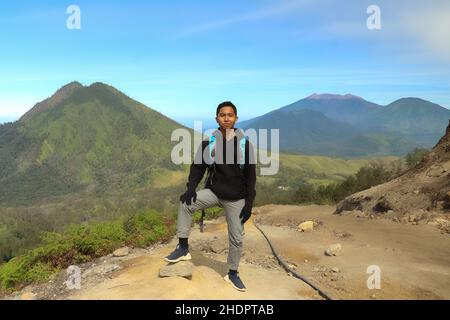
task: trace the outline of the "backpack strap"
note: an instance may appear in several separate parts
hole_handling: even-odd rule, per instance
[[[245,164],[245,151],[246,141],[247,141],[245,137],[242,137],[240,141],[240,148],[242,156],[240,160],[240,164],[239,165],[241,169],[243,169]]]
[[[212,161],[213,164],[215,161],[215,157],[213,157],[212,153],[215,147],[216,143],[216,137],[213,135],[212,134],[209,138],[209,150],[210,158]]]
[[[246,159],[245,156],[246,152],[245,151],[247,139],[244,137],[242,137],[239,143],[242,157],[240,159],[240,164],[239,162],[240,169],[243,169],[245,164]],[[213,151],[216,145],[216,137],[212,134],[209,138],[209,144],[208,142],[209,147],[209,151],[210,159],[212,160],[212,164],[210,166],[214,164],[215,164],[215,156],[213,156]]]

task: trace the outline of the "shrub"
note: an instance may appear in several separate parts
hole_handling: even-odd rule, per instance
[[[159,214],[152,210],[147,212],[143,212],[108,222],[98,222],[90,224],[74,225],[70,227],[63,233],[49,232],[44,234],[41,245],[20,256],[14,258],[0,266],[0,289],[18,288],[34,281],[44,281],[62,269],[74,264],[87,262],[95,258],[103,256],[124,245],[139,246],[146,246],[158,241],[168,240],[174,233],[175,226],[174,219],[168,216]]]

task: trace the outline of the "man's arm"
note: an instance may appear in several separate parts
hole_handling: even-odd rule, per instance
[[[240,218],[243,225],[250,217],[252,213],[252,209],[254,198],[255,200],[256,192],[255,188],[256,182],[256,162],[256,158],[254,157],[253,148],[249,141],[246,144],[246,155],[244,169],[244,173],[246,184],[246,191],[245,204],[240,213]],[[249,155],[253,155],[250,159]]]
[[[208,141],[202,141],[202,143],[199,147],[195,156],[194,160],[191,165],[190,167],[190,171],[187,184],[188,189],[192,189],[195,190],[202,179],[206,170],[208,165],[205,162],[203,158],[203,152],[204,148],[208,145]],[[195,159],[201,159],[201,163],[196,163]]]
[[[244,167],[244,173],[246,181],[246,186],[247,194],[245,199],[246,205],[252,207],[256,194],[255,185],[256,187],[256,160],[252,144],[248,141],[246,145],[246,163]]]

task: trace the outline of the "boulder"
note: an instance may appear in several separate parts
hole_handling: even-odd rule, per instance
[[[127,247],[122,247],[124,248],[120,248],[114,251],[113,254],[114,257],[120,257],[127,256],[129,253],[129,248]]]
[[[161,268],[159,272],[159,276],[162,277],[173,277],[177,276],[181,277],[190,278],[192,275],[193,268],[193,264],[191,262],[187,261],[181,261],[179,262],[174,264],[170,264]]]
[[[314,226],[314,222],[312,221],[306,221],[304,222],[299,224],[298,229],[302,232],[306,232],[313,231]]]
[[[341,244],[337,243],[338,244],[333,244],[328,247],[329,248],[325,250],[325,254],[328,256],[336,256],[341,254],[342,248]]]

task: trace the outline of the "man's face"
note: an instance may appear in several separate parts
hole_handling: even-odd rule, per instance
[[[216,120],[220,127],[220,128],[225,130],[228,129],[234,128],[234,126],[238,118],[234,111],[234,109],[230,106],[225,106],[220,109],[218,115],[216,116]]]

